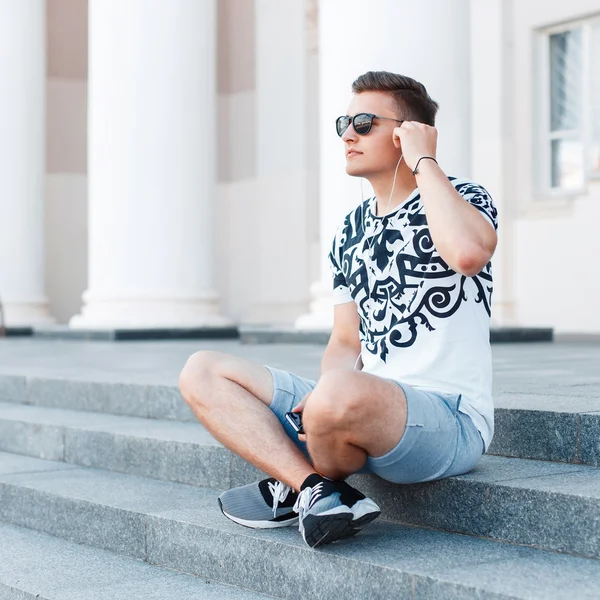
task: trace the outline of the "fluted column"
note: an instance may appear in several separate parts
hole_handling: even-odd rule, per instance
[[[440,110],[436,125],[439,129],[438,154],[440,165],[446,173],[461,176],[470,176],[469,0],[368,0],[319,0],[320,118],[321,127],[320,208],[321,271],[319,280],[311,285],[312,302],[309,313],[296,321],[296,328],[307,330],[330,329],[333,320],[332,285],[327,256],[336,228],[347,213],[361,202],[360,181],[346,176],[343,144],[335,134],[335,118],[345,112],[351,96],[351,83],[360,75],[370,70],[386,70],[409,76],[422,82],[434,100],[440,102]]]
[[[82,313],[71,320],[72,328],[132,328],[226,326],[232,323],[220,313],[214,275],[219,260],[213,249],[213,207],[216,200],[216,0],[91,0],[89,10],[89,111],[88,122],[89,230],[89,283]]]
[[[0,104],[0,297],[5,309],[6,324],[10,326],[29,326],[51,322],[44,287],[44,249],[45,105],[46,66],[45,57],[45,2],[41,0],[14,1],[0,0],[0,85],[2,92]]]

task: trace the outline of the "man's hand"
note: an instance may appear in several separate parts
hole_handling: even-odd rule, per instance
[[[292,409],[292,412],[297,413],[303,412],[305,406],[308,399],[312,392],[308,392],[302,399],[298,405]],[[303,442],[306,442],[306,435],[304,434],[299,434],[298,439]]]
[[[437,128],[418,122],[412,121],[405,121],[398,127],[394,128],[393,133],[393,143],[398,148],[402,148],[403,157],[405,162],[410,169],[414,171],[417,161],[423,156],[431,156],[436,158],[437,138]]]

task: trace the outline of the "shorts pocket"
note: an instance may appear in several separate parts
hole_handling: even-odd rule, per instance
[[[452,412],[454,416],[456,416],[462,399],[462,394],[438,393],[441,400],[449,407]]]

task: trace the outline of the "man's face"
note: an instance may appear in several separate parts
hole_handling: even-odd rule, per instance
[[[401,151],[394,146],[392,135],[394,128],[400,125],[397,121],[374,118],[371,130],[366,135],[358,135],[351,124],[342,136],[346,158],[346,173],[352,176],[369,178],[394,170],[398,161]],[[393,119],[400,119],[395,102],[391,96],[384,92],[369,91],[359,93],[354,95],[345,114],[352,117],[360,113],[369,113]]]

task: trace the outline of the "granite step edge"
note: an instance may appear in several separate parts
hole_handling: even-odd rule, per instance
[[[566,473],[559,464],[527,464],[536,462],[487,457],[470,473],[437,481],[408,485],[392,484],[372,475],[354,475],[348,481],[378,503],[382,510],[382,517],[396,523],[431,528],[512,543],[528,545],[543,549],[600,559],[600,521],[596,518],[600,511],[600,469],[589,467],[569,467]],[[103,477],[122,477],[151,482],[146,485],[163,485],[184,486],[202,493],[208,487],[177,483],[93,467],[83,467],[57,462],[52,463],[73,469],[68,473],[87,469],[103,473]],[[9,464],[0,480],[5,480],[13,464],[18,466],[52,462],[0,452],[0,473],[3,461]]]
[[[163,600],[194,600],[200,597],[206,600],[266,600],[273,597],[211,581],[164,567],[155,566],[143,561],[90,546],[83,545],[31,529],[0,522],[0,538],[4,542],[0,546],[0,597],[4,600],[90,600],[101,597],[117,600],[129,600],[133,598],[153,598]]]
[[[292,528],[264,531],[249,530],[236,525],[220,515],[215,500],[216,492],[149,480],[90,469],[76,469],[69,471],[51,471],[0,477],[0,519],[73,541],[144,559],[159,566],[170,567],[208,579],[287,598],[337,598],[341,596],[378,598],[401,597],[414,593],[413,598],[482,598],[564,598],[569,591],[579,598],[592,598],[600,581],[600,561],[571,556],[515,545],[381,521],[375,523],[356,538],[317,550],[307,548]],[[532,572],[542,576],[532,587]]]
[[[225,448],[198,422],[193,423],[120,416],[64,409],[0,403],[0,451],[94,467],[98,467],[143,476],[217,488],[223,488],[247,483],[261,476],[261,472]],[[545,472],[567,473],[581,469],[596,469],[595,465],[561,463],[554,465],[555,461],[507,456],[490,452],[482,457],[483,465],[490,465],[488,469],[512,469],[511,478],[519,477],[519,469],[530,476],[538,468]],[[490,470],[488,480],[485,475],[479,476],[482,482],[492,483],[498,480]]]
[[[0,374],[0,401],[21,404],[157,419],[192,422],[198,422],[191,410],[183,400],[176,385],[146,384],[137,382],[95,381],[84,379],[36,377],[29,376]],[[600,447],[596,444],[600,431],[600,413],[585,409],[569,410],[573,400],[565,397],[564,406],[555,403],[552,410],[545,410],[544,395],[539,395],[539,409],[532,409],[533,399],[528,399],[527,408],[505,408],[498,405],[495,410],[495,434],[488,451],[492,454],[534,459],[586,464],[600,466]]]

